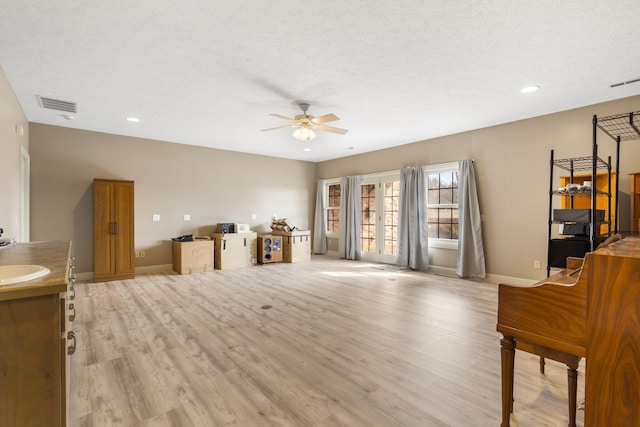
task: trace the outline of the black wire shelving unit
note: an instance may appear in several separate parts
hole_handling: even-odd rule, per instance
[[[547,276],[549,276],[552,263],[551,236],[553,220],[552,215],[552,200],[554,195],[570,196],[570,207],[573,208],[573,198],[582,195],[591,197],[591,214],[588,239],[589,243],[585,246],[585,250],[595,250],[599,241],[603,240],[603,236],[599,236],[595,229],[603,222],[597,223],[596,196],[608,196],[608,219],[604,222],[608,224],[608,232],[618,233],[618,224],[619,212],[618,208],[619,190],[620,145],[622,141],[640,140],[640,111],[601,117],[593,116],[592,151],[592,156],[554,160],[554,153],[551,149],[550,172],[549,206],[548,246],[547,263]],[[556,167],[569,171],[570,177],[570,182],[573,183],[573,173],[580,171],[591,171],[592,185],[590,193],[576,194],[568,194],[553,190],[553,169]],[[610,156],[607,162],[598,157],[598,129],[615,141],[615,188],[612,195],[611,188],[611,174],[613,167]],[[598,191],[595,184],[598,171],[605,169],[608,173],[608,192]],[[615,208],[615,213],[611,219],[611,211],[612,197]]]

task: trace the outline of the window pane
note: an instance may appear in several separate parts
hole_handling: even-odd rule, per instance
[[[361,234],[360,249],[364,252],[375,252],[375,227],[376,221],[375,198],[375,184],[365,184],[361,186]]]
[[[453,189],[449,188],[442,188],[440,191],[440,204],[452,204],[453,202]]]
[[[400,185],[399,181],[389,181],[384,183],[384,219],[383,226],[384,232],[383,253],[389,255],[396,255],[397,225],[397,220],[399,196],[399,191]]]
[[[439,189],[429,189],[428,192],[428,199],[427,203],[430,204],[438,204],[440,203],[439,194]]]
[[[432,173],[428,175],[428,184],[427,184],[429,189],[436,189],[440,187],[439,180],[439,174],[437,173]]]
[[[331,184],[333,185],[329,185],[328,194],[329,197],[328,202],[328,207],[332,207],[337,208],[340,206],[341,186],[338,184]]]
[[[327,212],[327,231],[332,232],[338,232],[339,230],[339,209],[328,209]]]
[[[433,238],[438,238],[438,227],[437,223],[429,223],[428,226],[428,237]]]
[[[445,172],[440,174],[440,187],[443,188],[450,188],[453,186],[452,173],[450,172]]]

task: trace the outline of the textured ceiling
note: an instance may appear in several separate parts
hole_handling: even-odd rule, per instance
[[[639,0],[436,1],[430,0],[370,1],[356,0],[204,1],[0,0],[0,64],[30,121],[68,127],[310,161],[326,160],[640,94],[640,83],[611,88],[611,84],[640,78]],[[294,140],[291,128],[264,133],[259,130],[286,124],[268,113],[296,116],[299,101],[308,101],[311,115],[336,114],[342,120],[329,124],[350,130],[345,136],[322,132],[311,142]],[[40,108],[36,94],[78,103],[74,121],[64,119],[61,112]],[[538,92],[524,96],[518,89],[530,85],[540,85]],[[140,118],[139,124],[126,121],[128,115]]]

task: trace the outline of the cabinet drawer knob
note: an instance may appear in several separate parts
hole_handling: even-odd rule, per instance
[[[77,343],[75,331],[69,331],[67,335],[67,340],[73,340],[72,344],[68,346],[67,350],[67,354],[69,355],[73,355],[75,353],[76,349],[76,345]]]
[[[68,307],[69,311],[69,322],[73,322],[75,320],[76,314],[75,306],[72,302]]]

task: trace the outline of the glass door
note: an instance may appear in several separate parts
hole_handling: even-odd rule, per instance
[[[361,227],[360,246],[362,259],[367,261],[387,263],[395,263],[397,251],[397,232],[399,189],[399,178],[398,174],[363,178],[361,186]]]

